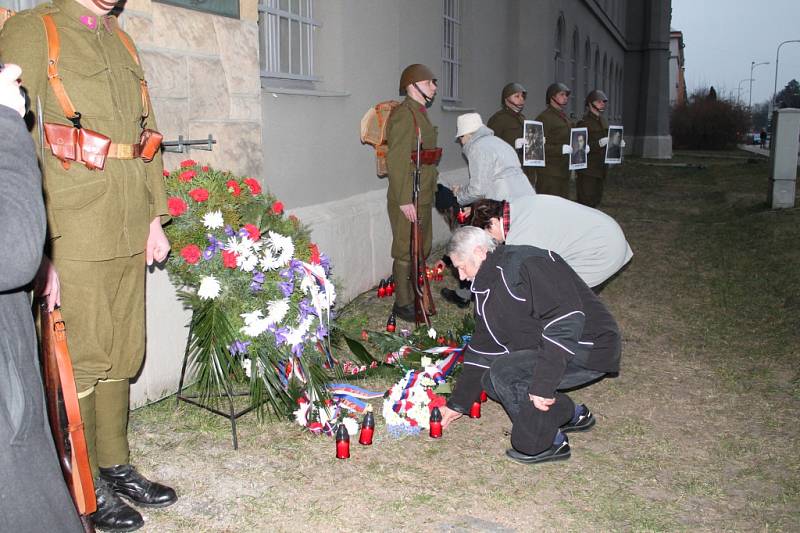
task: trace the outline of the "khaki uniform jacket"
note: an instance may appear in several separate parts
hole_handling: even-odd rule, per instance
[[[602,178],[606,178],[607,167],[605,163],[605,154],[606,148],[602,147],[598,144],[600,139],[607,136],[608,128],[608,123],[606,119],[602,114],[598,116],[588,110],[576,127],[586,127],[588,132],[588,140],[590,148],[586,169],[578,171],[581,175]]]
[[[51,14],[57,28],[61,46],[58,67],[67,94],[82,117],[82,127],[109,136],[114,143],[134,144],[139,142],[143,109],[140,85],[145,76],[116,33],[117,17],[97,17],[95,30],[80,22],[82,16],[92,16],[91,12],[73,0],[54,0],[52,4],[47,4],[19,13],[7,21],[0,35],[0,48],[3,60],[20,65],[23,70],[23,83],[34,102],[41,97],[45,122],[69,124],[47,80],[47,41],[41,14]],[[53,258],[93,261],[131,256],[143,252],[149,232],[149,223],[159,215],[164,223],[168,219],[163,179],[163,166],[160,153],[147,165],[141,159],[123,160],[107,158],[104,170],[89,171],[83,164],[72,163],[67,171],[47,148],[43,165],[46,206]],[[152,109],[144,127],[157,129]],[[38,130],[34,127],[33,136],[38,145]]]
[[[519,113],[512,110],[505,105],[491,117],[487,123],[487,127],[494,131],[495,136],[499,137],[511,146],[515,148],[515,141],[524,136],[524,126],[525,116],[520,111]],[[521,167],[531,183],[535,182],[535,167]],[[523,149],[515,149],[521,164],[523,161]]]
[[[388,144],[387,161],[389,185],[387,195],[387,201],[395,205],[412,204],[413,172],[415,167],[411,159],[411,153],[416,150],[417,138],[415,122],[421,133],[422,148],[427,149],[437,148],[438,129],[430,122],[425,107],[408,96],[392,113],[387,126],[387,138]],[[433,202],[438,176],[438,168],[433,165],[422,165],[419,199],[420,206],[431,206]]]
[[[549,105],[535,119],[543,123],[544,135],[546,140],[545,145],[545,159],[546,167],[536,169],[541,175],[563,177],[568,180],[570,172],[568,168],[569,156],[562,154],[562,145],[570,145],[570,130],[574,125],[562,112]]]

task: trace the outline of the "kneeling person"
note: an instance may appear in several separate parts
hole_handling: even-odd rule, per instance
[[[565,432],[590,429],[595,420],[585,406],[575,404],[562,390],[579,387],[618,372],[621,351],[620,336],[616,322],[602,303],[561,257],[550,251],[527,246],[498,246],[485,231],[473,227],[457,229],[449,242],[447,251],[462,278],[472,281],[471,290],[476,300],[476,330],[465,351],[463,371],[446,406],[442,408],[444,427],[462,416],[479,397],[482,390],[502,404],[512,421],[511,447],[506,453],[512,459],[526,464],[565,459],[571,455]]]

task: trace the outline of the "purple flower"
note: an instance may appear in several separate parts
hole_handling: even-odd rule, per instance
[[[288,334],[288,329],[284,327],[278,328],[275,324],[271,324],[273,325],[268,326],[268,330],[272,332],[275,337],[276,346],[282,344],[286,343],[286,334]]]
[[[316,316],[317,314],[314,308],[307,299],[302,299],[299,304],[299,316],[300,320],[304,320],[309,314]]]
[[[226,225],[224,231],[227,236],[232,237],[236,235],[236,233],[230,225]]]
[[[286,269],[283,269],[279,271],[279,276],[284,279],[290,282],[293,282],[294,278],[294,274],[290,267]]]
[[[250,238],[250,235],[248,231],[244,228],[240,228],[240,229],[238,232],[238,236],[242,238]]]
[[[278,284],[282,292],[284,297],[290,297],[294,290],[294,284],[290,282],[282,282]]]
[[[216,253],[216,248],[212,245],[213,246],[208,246],[203,252],[203,259],[207,261],[213,259]]]
[[[323,268],[326,274],[326,276],[330,274],[330,272],[331,266],[329,257],[324,253],[323,253],[321,254],[320,255],[320,264]]]
[[[228,347],[229,352],[234,356],[239,355],[243,355],[247,353],[247,349],[251,342],[252,341],[246,341],[242,342],[242,341],[237,340]]]
[[[290,260],[289,266],[292,270],[293,271],[299,274],[301,274],[304,272],[304,268],[301,261],[294,258]]]
[[[207,234],[207,239],[210,245],[203,251],[203,258],[206,260],[211,260],[219,250],[223,249],[224,245],[219,241],[211,234]]]
[[[323,325],[319,325],[316,331],[316,335],[318,339],[322,340],[323,339],[328,335],[328,331],[327,330]]]
[[[265,280],[265,274],[262,272],[256,270],[253,274],[252,281],[255,283],[263,284]]]
[[[249,287],[252,293],[260,292],[262,289],[262,284],[255,281],[252,281]]]
[[[302,342],[297,344],[293,345],[291,349],[292,354],[299,358],[302,357],[303,353],[304,346]]]

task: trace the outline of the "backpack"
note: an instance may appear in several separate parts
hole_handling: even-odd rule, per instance
[[[382,178],[388,176],[388,171],[386,159],[388,147],[388,142],[386,138],[386,127],[392,111],[401,103],[394,100],[388,100],[379,103],[369,109],[364,115],[361,120],[361,128],[360,139],[363,144],[368,144],[374,147],[376,160],[376,172],[378,176]]]

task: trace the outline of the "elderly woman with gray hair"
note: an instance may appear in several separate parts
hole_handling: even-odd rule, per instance
[[[469,113],[458,116],[456,139],[461,145],[469,165],[469,182],[466,187],[458,186],[454,187],[453,191],[460,205],[465,206],[483,198],[508,201],[518,197],[534,195],[534,190],[521,168],[518,156],[514,148],[501,139],[494,136],[494,132],[483,124],[481,117],[478,113]]]

